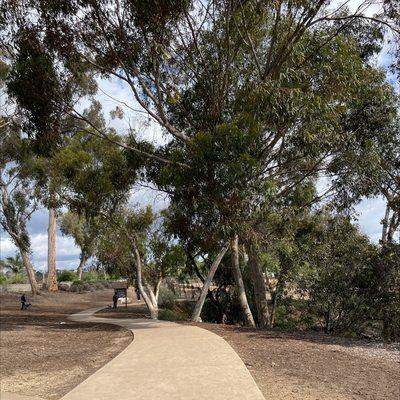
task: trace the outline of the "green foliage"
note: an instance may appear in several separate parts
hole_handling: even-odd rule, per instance
[[[173,321],[180,321],[187,320],[187,316],[183,315],[181,312],[174,310],[166,309],[162,309],[164,310],[160,310],[159,313],[158,317],[160,320]]]
[[[7,279],[7,284],[23,284],[28,282],[27,276],[20,273],[17,273],[12,275],[8,278]]]
[[[303,299],[283,298],[277,308],[274,327],[285,330],[305,330],[316,329],[319,324],[319,318],[317,312],[312,307],[309,301]]]
[[[6,275],[0,274],[0,284],[6,284],[7,281],[7,277],[5,276]]]
[[[99,279],[100,278],[98,273],[94,271],[85,271],[83,272],[82,281],[85,282],[91,282],[98,281]],[[103,279],[103,277],[102,276],[100,280]]]
[[[174,306],[178,297],[176,293],[175,293],[170,289],[165,287],[161,287],[160,290],[158,303],[160,307],[171,310]]]
[[[73,271],[65,270],[59,274],[57,278],[58,280],[58,282],[73,281],[75,281],[76,275]]]

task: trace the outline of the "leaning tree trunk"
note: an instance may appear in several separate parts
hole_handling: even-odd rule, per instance
[[[56,269],[56,214],[54,208],[49,208],[48,238],[48,269],[47,286],[47,290],[52,291],[57,291],[58,289]]]
[[[201,313],[209,288],[214,277],[216,271],[221,261],[229,247],[228,243],[223,246],[223,247],[212,264],[206,279],[205,280],[201,292],[200,296],[197,302],[194,310],[191,319],[194,323],[200,321],[200,317]]]
[[[28,251],[20,249],[20,251],[24,267],[25,267],[31,287],[32,294],[38,294],[39,292],[34,269],[32,264],[30,258]]]
[[[80,261],[79,265],[77,269],[77,277],[80,282],[82,279],[83,272],[83,268],[87,260],[87,255],[86,257],[85,253],[81,252],[80,259]]]
[[[270,318],[268,306],[267,293],[267,287],[262,269],[261,268],[260,260],[258,256],[257,251],[253,243],[248,244],[249,265],[250,273],[253,285],[254,291],[254,295],[255,303],[257,311],[257,318],[259,327],[265,328],[270,326]]]
[[[149,295],[148,295],[143,285],[142,278],[142,266],[141,257],[134,238],[132,241],[133,250],[135,258],[137,286],[139,290],[139,292],[143,299],[150,313],[151,319],[158,319],[158,306],[156,298],[151,288],[147,285],[146,285]]]
[[[156,303],[158,304],[159,294],[162,281],[162,277],[158,277],[155,287],[155,291],[154,289]]]
[[[238,236],[236,233],[231,239],[232,261],[232,269],[237,289],[239,300],[240,305],[245,319],[245,325],[255,327],[255,323],[248,303],[241,271],[239,264]]]

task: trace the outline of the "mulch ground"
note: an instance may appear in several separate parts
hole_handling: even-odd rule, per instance
[[[95,324],[72,322],[66,318],[69,314],[100,305],[111,299],[112,290],[80,294],[63,292],[55,293],[43,293],[33,298],[28,295],[28,300],[33,304],[25,311],[20,311],[19,294],[0,293],[0,311],[1,361],[0,370],[2,391],[38,396],[44,399],[58,399],[85,379],[122,351],[132,340],[132,333],[117,326],[106,324]]]
[[[321,333],[286,332],[271,330],[259,330],[235,326],[200,323],[195,325],[213,332],[224,338],[234,349],[242,359],[265,396],[269,400],[381,400],[398,400],[400,396],[400,344],[385,344],[378,342],[329,336]],[[144,318],[148,313],[144,305],[134,305],[123,308],[104,310],[96,314],[103,317],[118,318]]]
[[[257,330],[238,327],[203,323],[198,325],[223,337],[241,357],[266,398],[271,400],[290,399],[322,400],[329,399],[342,400],[346,399],[365,400],[398,400],[400,396],[400,346],[342,338],[333,337],[316,333],[292,333]]]

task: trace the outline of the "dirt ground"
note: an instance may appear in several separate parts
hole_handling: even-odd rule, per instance
[[[221,336],[232,346],[242,359],[265,396],[269,400],[343,400],[398,400],[400,396],[400,344],[387,345],[371,341],[334,337],[318,333],[294,333],[260,330],[224,325],[203,323],[195,325],[209,330]],[[106,310],[96,314],[103,317],[118,318],[143,318],[147,312],[144,306],[135,305],[116,310]]]
[[[359,400],[398,400],[400,396],[400,344],[385,345],[381,343],[334,337],[316,333],[294,333],[259,330],[231,326],[202,323],[197,325],[223,337],[238,353],[268,400],[346,400],[350,399]],[[59,398],[119,353],[132,339],[131,334],[111,325],[74,323],[66,319],[67,314],[110,302],[112,291],[80,294],[72,293],[44,294],[34,299],[32,307],[26,312],[19,311],[19,299],[17,295],[0,295],[1,309],[1,390],[10,392],[27,393],[47,399]],[[144,305],[136,304],[125,309],[122,305],[117,310],[107,309],[95,314],[102,317],[119,318],[144,318],[148,313]]]
[[[20,311],[19,294],[0,293],[0,327],[1,361],[0,365],[1,391],[31,395],[47,399],[57,399],[69,391],[118,354],[132,341],[132,334],[126,330],[109,324],[90,324],[68,321],[66,315],[109,302],[112,297],[112,289],[104,291],[80,294],[63,292],[55,293],[44,293],[34,298],[28,295],[28,301],[33,304],[25,311]]]

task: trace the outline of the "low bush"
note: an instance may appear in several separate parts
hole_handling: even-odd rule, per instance
[[[173,321],[182,321],[187,319],[186,316],[178,311],[168,309],[164,309],[159,311],[159,318],[160,320]]]
[[[97,272],[93,271],[88,271],[83,273],[82,280],[85,282],[91,282],[99,280],[99,277]]]
[[[172,290],[164,287],[162,287],[161,289],[160,287],[159,300],[158,302],[160,307],[168,309],[172,309],[178,297]]]
[[[5,284],[7,281],[7,277],[3,275],[0,275],[0,284]]]
[[[74,271],[65,270],[61,272],[58,277],[58,282],[74,281],[76,278],[76,273],[72,272]]]
[[[23,284],[28,282],[27,277],[19,273],[16,273],[9,277],[6,282],[8,284]]]

